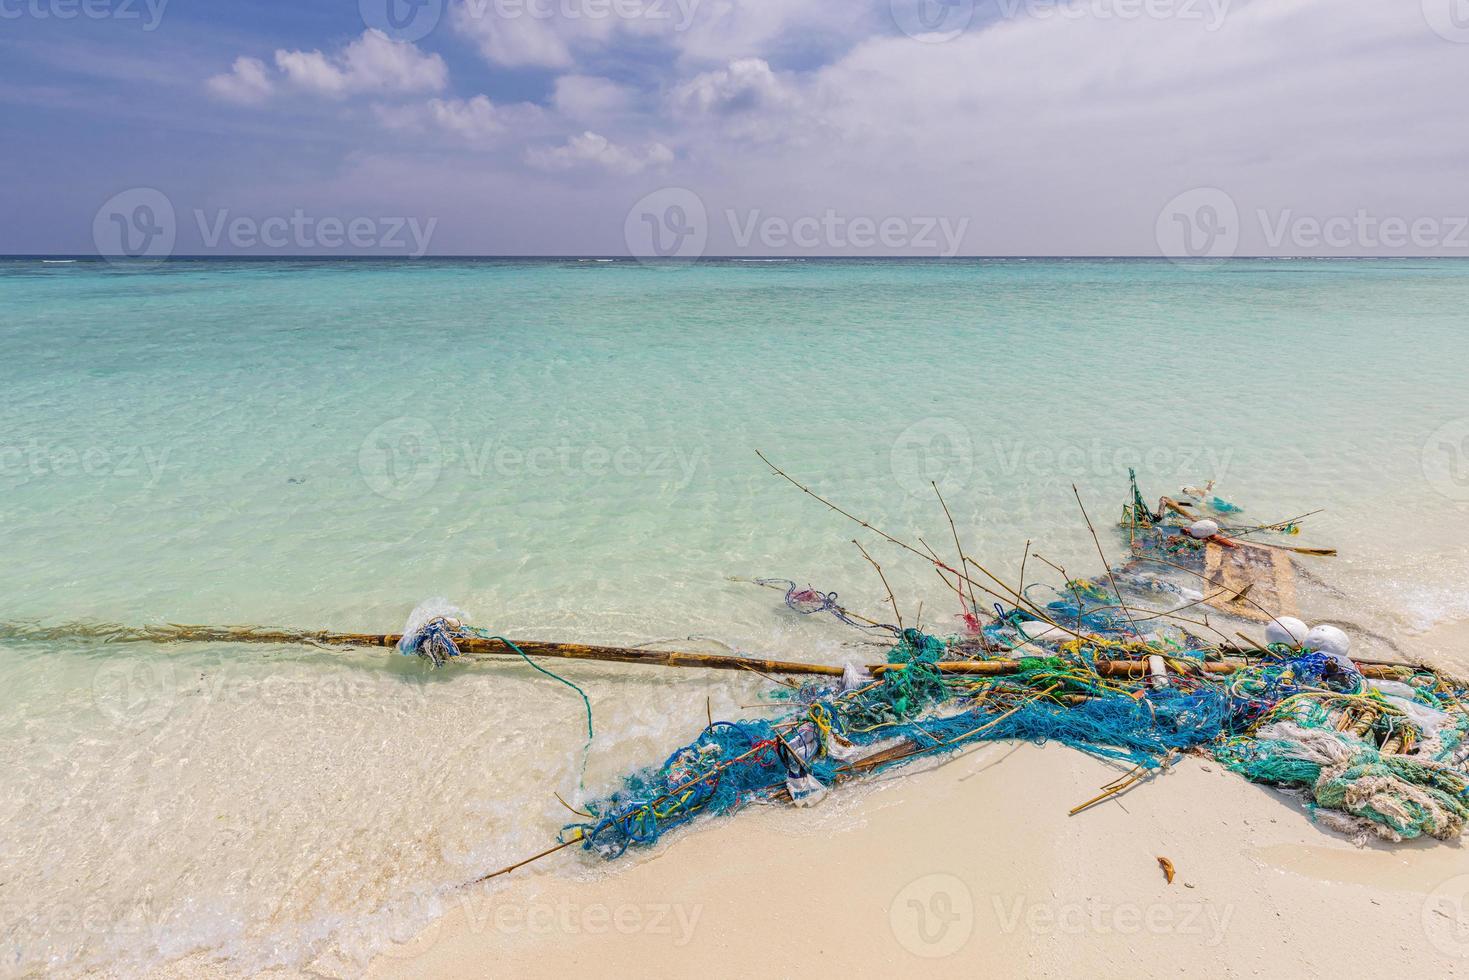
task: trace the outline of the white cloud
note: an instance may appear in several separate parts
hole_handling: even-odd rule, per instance
[[[861,39],[893,30],[893,22],[879,13],[887,11],[889,0],[866,3],[855,0],[685,0],[682,17],[684,28],[673,32],[669,38],[686,61],[723,62],[751,57],[772,57],[779,51],[795,48],[817,49],[835,55]]]
[[[530,3],[515,16],[504,16],[492,0],[474,0],[454,6],[451,22],[459,33],[473,42],[484,59],[493,64],[509,67],[567,68],[575,64],[570,47],[574,41],[590,37],[605,38],[614,27],[609,19],[591,20],[533,16]]]
[[[585,122],[597,121],[626,112],[631,105],[631,92],[626,88],[606,78],[582,75],[564,75],[556,79],[552,101],[557,112],[569,118]]]
[[[795,215],[832,206],[852,213],[968,217],[973,223],[965,247],[989,254],[1155,254],[1154,223],[1167,200],[1190,187],[1215,186],[1234,197],[1247,224],[1242,251],[1266,251],[1257,212],[1324,216],[1358,211],[1415,218],[1461,209],[1448,162],[1469,154],[1469,130],[1442,124],[1455,116],[1465,51],[1426,30],[1416,5],[1344,5],[1326,0],[1276,0],[1231,6],[1222,24],[1178,16],[1086,17],[1097,4],[1077,4],[1074,16],[1019,16],[934,45],[895,35],[867,41],[831,65],[798,76],[775,72],[756,59],[700,75],[674,89],[674,107],[692,120],[707,116],[719,126],[689,126],[686,156],[708,164],[702,176],[681,178],[708,198]],[[773,138],[761,146],[730,139],[734,127],[757,125]],[[1204,11],[1209,5],[1180,3],[1166,9]],[[819,124],[821,139],[802,138]]]
[[[380,121],[391,128],[415,132],[436,131],[449,134],[466,143],[481,145],[496,142],[507,135],[519,134],[538,123],[544,115],[541,109],[533,104],[521,103],[505,106],[497,105],[485,95],[480,94],[467,99],[431,99],[423,103],[373,107]]]
[[[429,118],[439,127],[471,140],[478,140],[497,135],[506,129],[505,115],[482,93],[467,100],[431,100],[428,104]]]
[[[795,103],[795,91],[759,57],[747,57],[730,63],[729,67],[695,76],[673,90],[673,103],[677,110],[694,115],[724,116],[761,110],[778,110]]]
[[[618,175],[629,176],[651,168],[661,168],[673,162],[675,156],[670,149],[661,143],[652,143],[640,148],[617,145],[597,133],[587,131],[568,140],[566,144],[557,147],[531,150],[526,153],[527,162],[542,169],[554,171],[563,171],[585,166],[596,166]]]
[[[259,58],[241,57],[236,59],[230,72],[210,77],[205,84],[212,94],[221,99],[242,104],[258,104],[269,98],[275,88],[268,74],[268,67]]]
[[[448,73],[443,59],[438,54],[426,54],[412,44],[393,40],[378,30],[369,29],[336,55],[328,56],[317,50],[308,52],[280,50],[275,51],[276,65],[290,83],[301,89],[332,98],[365,92],[388,93],[406,93],[443,90],[447,85]]]
[[[672,94],[672,102],[678,110],[692,114],[726,115],[764,110],[778,110],[795,102],[795,91],[774,72],[766,61],[756,58],[735,60],[725,68],[703,73],[676,87]]]
[[[846,216],[970,218],[966,250],[991,254],[1155,254],[1155,221],[1167,200],[1193,187],[1214,186],[1229,192],[1258,240],[1258,210],[1324,217],[1366,209],[1375,215],[1435,217],[1463,213],[1459,162],[1469,155],[1469,129],[1444,123],[1457,117],[1468,48],[1447,42],[1426,25],[1417,4],[1343,4],[1336,0],[1194,0],[1136,5],[1080,0],[1031,16],[1038,4],[1017,3],[1009,20],[975,24],[948,43],[920,43],[891,26],[809,70],[783,70],[802,43],[794,16],[727,39],[732,60],[704,64],[704,52],[719,48],[716,32],[659,65],[646,58],[636,94],[597,74],[629,60],[615,42],[591,56],[592,28],[548,27],[530,48],[504,57],[565,62],[544,119],[529,107],[446,98],[380,111],[388,122],[492,147],[468,167],[448,153],[433,159],[435,195],[494,182],[478,201],[513,199],[523,228],[496,222],[496,244],[512,251],[547,250],[554,231],[582,251],[619,248],[626,201],[592,191],[598,181],[549,181],[524,169],[600,168],[616,174],[666,167],[669,181],[698,192],[715,215],[729,208],[792,219],[833,209]],[[678,124],[677,155],[653,149],[673,120]],[[746,5],[703,0],[714,13]],[[1246,230],[1242,251],[1266,251]],[[1093,16],[1098,10],[1139,11],[1136,15]]]
[[[279,49],[274,53],[275,73],[260,58],[238,57],[229,72],[208,78],[206,89],[217,98],[243,104],[257,104],[266,100],[283,86],[334,99],[362,93],[401,94],[443,90],[448,84],[448,71],[443,59],[437,54],[424,53],[413,44],[395,41],[371,28],[333,55],[327,55],[319,50],[309,51]]]
[[[895,27],[886,12],[889,0],[455,0],[450,17],[456,31],[473,42],[487,62],[508,67],[572,68],[614,49],[620,41],[663,44],[685,62],[696,64],[723,63],[746,57],[769,57],[779,51],[830,56],[845,50],[862,38],[890,31]]]

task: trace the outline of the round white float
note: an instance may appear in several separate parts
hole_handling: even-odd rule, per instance
[[[1267,645],[1283,644],[1293,647],[1299,647],[1304,643],[1309,632],[1308,626],[1301,620],[1291,617],[1280,617],[1266,625],[1266,635]]]
[[[1347,634],[1337,627],[1323,624],[1313,627],[1306,635],[1303,645],[1308,650],[1327,654],[1334,657],[1346,657],[1349,653],[1351,642]]]
[[[1187,533],[1195,539],[1204,540],[1219,534],[1220,530],[1218,523],[1210,519],[1204,519],[1196,522],[1187,529]]]

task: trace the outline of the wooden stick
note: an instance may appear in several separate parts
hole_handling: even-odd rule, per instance
[[[1311,548],[1260,541],[1249,541],[1250,546],[1284,551],[1306,556],[1319,557],[1332,557],[1338,555],[1338,550],[1334,548]]]
[[[1023,700],[1014,707],[991,720],[985,724],[968,732],[950,739],[944,744],[951,745],[984,731],[992,727],[1015,713],[1027,705],[1042,698],[1056,690],[1061,684],[1055,684],[1045,690]]]
[[[904,629],[903,621],[893,592],[880,566],[857,540],[853,539],[852,542],[876,571],[887,592],[888,600],[893,610],[899,631]]]
[[[940,502],[951,529],[959,561],[960,567],[964,566],[965,553],[958,534],[956,524],[948,507],[935,481],[930,482]],[[977,607],[971,586],[969,598],[969,608],[964,611],[969,614]],[[1022,562],[1022,569],[1020,587],[1020,591],[1023,595],[1024,577],[1024,565]]]
[[[1073,484],[1073,492],[1095,544],[1099,557],[1102,561],[1109,580],[1117,597],[1118,602],[1132,627],[1134,634],[1140,638],[1142,635],[1122,595],[1110,565],[1104,553],[1094,526],[1091,521],[1079,494],[1077,487]]]
[[[1027,607],[1039,618],[1056,625],[1044,610],[1027,600],[973,559],[965,555],[965,563],[973,566],[993,581],[1008,594],[1001,594],[977,582],[961,570],[953,568],[931,555],[926,555],[906,542],[902,541],[848,512],[801,484],[774,464],[757,449],[757,454],[773,472],[809,496],[862,527],[875,533],[884,539],[918,557],[956,575],[960,580],[1001,601]],[[1063,630],[1079,638],[1085,637],[1061,625]]]
[[[507,867],[485,875],[466,883],[463,887],[469,887],[509,873],[535,861],[560,851],[583,840],[584,836],[578,836]]]
[[[1155,770],[1147,769],[1143,766],[1137,766],[1132,771],[1103,787],[1099,795],[1073,808],[1068,812],[1068,816],[1073,816],[1128,789],[1133,785],[1146,779],[1154,774]],[[1163,760],[1162,766],[1166,769],[1176,754],[1176,750],[1170,750]]]

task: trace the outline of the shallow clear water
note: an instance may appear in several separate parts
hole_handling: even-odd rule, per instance
[[[1341,559],[1311,566],[1360,625],[1390,635],[1469,615],[1462,523],[1469,510],[1468,263],[1419,261],[1234,262],[1197,270],[1139,261],[717,262],[681,269],[587,262],[178,262],[155,268],[0,261],[0,488],[7,560],[0,567],[0,753],[0,870],[4,972],[142,967],[200,950],[230,956],[239,969],[324,957],[351,970],[388,937],[407,938],[456,884],[542,848],[568,816],[551,794],[578,795],[584,732],[580,699],[522,665],[438,672],[391,654],[232,646],[190,649],[26,640],[21,624],[203,622],[388,632],[429,595],[457,601],[482,625],[517,636],[739,650],[795,659],[866,659],[881,653],[836,624],[792,620],[776,593],[731,579],[782,575],[838,592],[859,610],[877,610],[885,592],[850,540],[858,530],[769,473],[755,449],[874,524],[943,547],[949,531],[927,481],[943,487],[969,549],[1013,571],[1026,543],[1075,570],[1097,565],[1070,487],[1074,481],[1101,526],[1115,519],[1131,464],[1153,495],[1210,478],[1263,522],[1326,506],[1307,538],[1342,548]],[[563,672],[592,695],[598,732],[582,779],[592,793],[696,733],[707,708],[731,716],[760,695],[760,679],[572,665]],[[867,538],[911,616],[942,625],[957,613],[932,571]]]

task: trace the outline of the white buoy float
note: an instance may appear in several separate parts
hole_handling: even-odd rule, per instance
[[[1284,644],[1291,647],[1299,647],[1305,642],[1309,632],[1307,624],[1296,618],[1283,616],[1274,620],[1266,626],[1266,637],[1267,645]]]
[[[1209,519],[1202,519],[1193,524],[1186,530],[1189,536],[1198,540],[1206,540],[1219,534],[1220,526],[1216,521]]]
[[[1344,658],[1348,656],[1351,644],[1350,639],[1345,632],[1334,626],[1323,624],[1311,628],[1306,635],[1303,645],[1308,650],[1326,654],[1335,658]]]
[[[1056,625],[1040,621],[1027,621],[1019,624],[1018,630],[1029,640],[1049,639],[1058,640],[1065,639],[1071,636],[1071,632]]]

